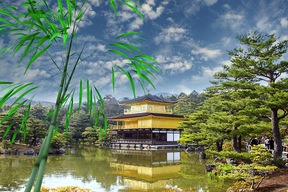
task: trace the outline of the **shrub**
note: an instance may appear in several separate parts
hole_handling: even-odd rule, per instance
[[[272,155],[268,149],[264,146],[260,145],[254,145],[251,149],[250,153],[252,157],[252,159],[251,157],[252,162],[265,165],[271,165],[272,163]]]
[[[279,168],[284,168],[286,164],[287,162],[288,164],[287,160],[282,159],[284,158],[278,157],[274,157],[273,161],[272,159],[272,164],[278,167]]]
[[[231,142],[224,142],[223,146],[222,147],[223,151],[234,151],[233,147],[232,146]]]
[[[54,149],[59,149],[65,146],[67,141],[66,140],[65,136],[61,133],[57,133],[53,138],[52,142],[51,143],[51,147]]]

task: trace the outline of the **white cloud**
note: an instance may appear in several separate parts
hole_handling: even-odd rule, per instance
[[[281,17],[280,23],[283,28],[287,28],[288,26],[288,19],[284,17],[282,19]]]
[[[221,55],[221,50],[219,49],[211,49],[204,47],[202,48],[196,48],[191,51],[192,55],[193,54],[201,55],[201,59],[205,60],[206,61],[210,59],[216,58]]]
[[[192,81],[198,82],[198,83],[202,82],[206,82],[213,79],[213,76],[214,74],[223,70],[222,66],[217,66],[212,68],[208,67],[202,67],[201,70],[201,74],[199,75],[192,76]]]
[[[179,27],[170,26],[162,30],[162,31],[159,35],[154,38],[155,42],[158,44],[162,42],[169,43],[173,42],[177,42],[183,39],[185,36],[187,30],[185,28]]]
[[[231,28],[232,30],[236,30],[240,28],[242,25],[244,21],[245,17],[243,12],[237,13],[232,10],[231,11],[229,7],[227,11],[227,12],[219,16],[218,23],[223,26]]]
[[[178,56],[167,57],[162,55],[159,55],[155,58],[158,63],[159,63],[159,67],[165,71],[169,72],[171,74],[176,74],[183,73],[191,69],[192,65],[193,67],[192,61],[186,59],[182,57]]]
[[[201,10],[201,8],[205,8],[207,5],[208,7],[213,5],[217,3],[218,0],[194,0],[192,1],[186,1],[185,6],[184,8],[183,6],[183,11],[185,14],[192,15],[196,14],[197,12]]]
[[[130,22],[129,27],[129,31],[137,30],[141,28],[140,27],[144,24],[144,20],[138,17],[133,20],[135,21]]]
[[[154,9],[155,4],[154,0],[150,0],[146,2],[147,3],[142,4],[141,8],[144,15],[150,19],[152,20],[156,19],[161,16],[164,11],[165,8],[163,3],[161,3],[158,7]]]
[[[89,3],[91,3],[91,5],[98,7],[100,6],[100,0],[88,0]]]
[[[204,2],[207,6],[211,6],[217,3],[218,0],[204,0]]]
[[[268,31],[272,29],[273,29],[273,24],[270,22],[269,17],[265,16],[261,17],[256,23],[256,28],[257,26],[258,30],[263,31]]]

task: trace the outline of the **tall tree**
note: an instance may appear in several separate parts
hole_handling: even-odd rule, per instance
[[[177,99],[177,102],[174,108],[174,112],[177,114],[184,115],[188,115],[195,111],[196,109],[201,103],[202,102],[197,92],[195,91],[193,91],[190,95],[184,94],[186,93],[180,93]]]
[[[274,156],[282,156],[282,143],[279,126],[279,121],[283,118],[288,115],[288,78],[281,78],[281,75],[288,72],[288,61],[279,61],[283,55],[287,50],[288,40],[281,41],[276,39],[274,35],[263,35],[257,32],[253,32],[246,35],[238,36],[241,46],[229,52],[232,57],[231,61],[232,65],[230,66],[224,66],[224,71],[217,74],[215,76],[219,81],[221,83],[230,83],[229,87],[237,87],[243,89],[249,89],[258,94],[261,102],[259,106],[262,110],[261,116],[269,118],[271,121],[272,131],[275,143],[274,148]],[[235,79],[239,82],[241,83],[235,83]],[[270,113],[267,113],[267,109],[269,109]],[[250,85],[247,87],[247,82]]]
[[[48,128],[47,123],[45,124],[43,120],[40,120],[36,118],[29,118],[27,121],[27,133],[26,142],[30,144],[30,146],[36,146],[37,144],[37,142],[39,142],[43,140],[46,134],[47,128]]]

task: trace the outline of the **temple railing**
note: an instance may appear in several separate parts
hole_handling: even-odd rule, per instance
[[[154,139],[114,139],[110,142],[112,143],[131,144],[153,144],[157,141]]]
[[[113,144],[117,143],[118,144],[141,144],[158,145],[169,145],[173,144],[173,145],[177,144],[177,141],[159,141],[155,139],[115,139],[111,140],[112,145]]]
[[[173,112],[172,109],[164,109],[166,110],[158,109],[150,109],[142,110],[138,110],[124,109],[124,114],[134,114],[147,112],[154,113],[170,114],[174,113]]]

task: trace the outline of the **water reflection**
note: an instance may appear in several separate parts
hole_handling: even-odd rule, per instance
[[[75,148],[73,153],[68,152],[65,156],[49,156],[44,179],[43,186],[50,187],[69,186],[77,186],[87,188],[99,192],[138,191],[156,191],[163,192],[167,186],[177,187],[186,190],[191,188],[194,191],[206,191],[212,192],[225,191],[226,186],[220,182],[211,181],[205,172],[204,166],[206,162],[200,162],[197,154],[187,154],[181,151],[133,151],[102,149],[90,147]],[[23,191],[24,188],[35,160],[35,157],[23,156],[8,156],[0,155],[0,191]]]
[[[109,163],[111,167],[115,168],[113,174],[117,175],[121,175],[123,178],[123,182],[126,188],[120,191],[145,191],[149,190],[158,191],[165,189],[165,186],[173,184],[173,179],[181,177],[179,172],[181,167],[180,164],[181,156],[179,151],[142,151],[120,150],[112,150],[113,162]]]

